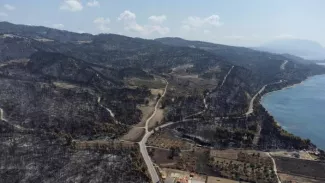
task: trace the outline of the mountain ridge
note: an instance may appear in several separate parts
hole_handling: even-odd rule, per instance
[[[294,55],[300,57],[311,60],[324,60],[325,58],[325,49],[322,45],[315,41],[300,39],[279,39],[264,44],[259,47],[258,47],[254,49],[265,51],[267,51],[280,54],[285,54],[285,53]]]
[[[8,29],[0,32],[1,51],[0,56],[0,105],[1,109],[0,138],[0,164],[5,165],[0,172],[0,182],[5,176],[5,181],[19,178],[33,182],[45,181],[52,182],[59,179],[63,182],[74,180],[88,182],[95,179],[105,182],[150,182],[149,176],[153,171],[144,162],[152,162],[150,156],[161,150],[147,152],[146,144],[150,145],[146,138],[153,134],[167,142],[161,143],[154,140],[154,146],[168,145],[161,148],[164,153],[157,156],[173,161],[179,158],[170,159],[176,140],[181,144],[191,143],[194,152],[187,151],[195,159],[202,147],[206,161],[202,165],[207,167],[207,175],[214,175],[220,172],[208,164],[208,152],[214,148],[245,148],[259,150],[280,149],[316,149],[312,142],[293,135],[283,130],[259,103],[259,99],[264,92],[276,90],[302,81],[310,76],[325,73],[325,69],[314,64],[300,64],[297,58],[253,50],[248,48],[229,46],[198,41],[192,41],[176,38],[166,38],[151,40],[112,34],[85,35],[50,29],[50,34],[40,34],[47,28],[11,24]],[[38,171],[30,170],[30,164],[36,165]],[[247,181],[255,181],[254,176],[250,178],[246,177]],[[6,173],[14,169],[13,174]],[[210,147],[205,148],[196,144]]]

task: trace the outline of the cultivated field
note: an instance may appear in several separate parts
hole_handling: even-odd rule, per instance
[[[270,154],[273,156],[286,157],[291,158],[295,158],[307,160],[316,160],[317,158],[317,157],[312,155],[305,151],[295,151],[291,152],[285,151],[279,151],[275,152],[271,152]]]
[[[158,164],[161,168],[171,168],[186,171],[209,175],[216,175],[218,174],[214,173],[208,165],[209,157],[209,153],[207,149],[197,148],[195,148],[191,151],[182,151],[177,155],[170,159],[170,155],[171,151],[169,150],[155,149],[152,153],[152,158],[154,162]]]
[[[320,180],[319,180],[308,178],[303,177],[299,176],[290,175],[288,174],[278,173],[280,180],[284,183],[289,182],[287,183],[291,182],[300,183],[324,183],[324,181]]]
[[[234,180],[222,178],[218,177],[214,177],[210,176],[207,178],[207,183],[237,183],[239,182]],[[247,183],[242,181],[241,181],[241,183]]]
[[[172,147],[178,147],[182,150],[187,150],[191,149],[191,144],[187,142],[180,139],[175,138],[166,134],[165,133],[161,134],[156,133],[148,139],[147,144],[148,146],[152,146],[165,149],[169,149]]]
[[[255,182],[276,182],[276,178],[273,169],[273,165],[272,161],[265,153],[256,151],[246,150],[241,151],[239,150],[233,150],[211,150],[210,153],[209,165],[211,166],[219,172],[220,176],[229,178],[235,180],[242,180],[250,182],[250,181]]]
[[[313,179],[325,181],[325,163],[323,162],[316,161],[304,160],[292,158],[281,157],[277,157],[275,156],[274,158],[279,172],[287,174],[294,175],[311,178]]]

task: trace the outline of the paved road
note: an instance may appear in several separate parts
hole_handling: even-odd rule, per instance
[[[139,143],[140,149],[140,151],[147,166],[151,179],[153,183],[159,182],[160,180],[158,173],[157,173],[153,163],[148,153],[146,143],[149,137],[156,131],[163,128],[170,126],[170,125],[184,122],[195,121],[199,119],[186,119],[181,121],[173,122],[168,122],[155,128],[155,130],[148,131],[148,125],[151,119],[155,116],[156,112],[158,109],[159,104],[161,100],[165,95],[167,90],[168,85],[168,81],[166,79],[166,86],[163,94],[157,102],[155,106],[155,108],[154,112],[146,121],[145,127],[146,131],[146,132],[142,139]],[[264,85],[252,99],[248,110],[246,114],[246,116],[252,113],[253,111],[253,106],[255,98],[264,91],[266,86],[273,84],[277,84],[282,82],[282,79],[278,82],[273,83],[266,85]],[[234,66],[232,66],[232,67],[224,78],[224,79],[220,87],[222,87],[226,80],[228,76],[232,70]],[[202,111],[196,114],[190,116],[193,116],[204,112],[206,109]],[[206,100],[204,98],[204,103],[206,108],[207,108]],[[276,171],[275,163],[274,161],[274,166],[274,167]],[[275,160],[271,157],[273,161]],[[279,183],[281,183],[280,180]]]
[[[277,171],[276,164],[274,158],[269,154],[271,153],[266,153],[271,159],[273,163],[273,169],[276,175],[278,183],[282,183],[281,182],[277,173]]]
[[[150,156],[149,155],[145,144],[146,144],[147,141],[151,134],[153,134],[153,131],[150,131],[145,134],[143,138],[139,143],[140,149],[140,151],[147,166],[148,171],[150,175],[152,182],[155,183],[159,181],[160,179],[158,174],[157,173]]]
[[[283,82],[281,79],[280,81],[264,85],[253,97],[250,102],[248,111],[244,114],[247,116],[248,116],[252,113],[254,112],[254,107],[253,109],[254,105],[254,102],[257,96],[261,94],[265,89],[266,87],[270,85],[282,83]]]
[[[246,118],[254,112],[254,102],[257,96],[259,95],[265,90],[266,86],[272,85],[274,84],[278,84],[283,82],[281,79],[280,81],[268,84],[263,86],[254,96],[251,100],[250,102],[248,111],[245,113],[246,117]],[[259,141],[260,135],[262,128],[261,124],[258,124],[257,129],[257,131],[255,135],[254,134],[253,144],[256,145],[257,145]]]
[[[250,102],[248,111],[244,114],[247,116],[249,116],[252,112],[253,114],[254,108],[253,109],[254,106],[254,102],[257,96],[261,94],[265,89],[265,87],[268,85],[264,85],[253,97]]]
[[[152,161],[149,155],[148,154],[146,143],[149,137],[156,131],[174,124],[180,123],[193,121],[197,121],[199,119],[185,119],[185,120],[174,122],[168,122],[155,128],[155,130],[152,130],[146,133],[143,138],[139,143],[140,147],[140,151],[144,159],[148,169],[150,175],[153,183],[154,182],[155,183],[159,181],[159,177],[155,169]]]
[[[168,81],[166,80],[165,79],[166,85],[164,91],[164,92],[161,96],[157,102],[155,106],[155,109],[153,113],[146,121],[145,126],[145,130],[146,132],[144,136],[140,142],[139,141],[140,151],[147,166],[148,171],[151,177],[152,182],[155,183],[159,181],[160,181],[159,175],[158,175],[151,159],[149,155],[146,147],[146,143],[148,139],[154,132],[154,130],[149,131],[148,128],[149,123],[150,121],[155,115],[158,109],[159,104],[161,100],[165,95],[167,90],[168,85]],[[164,126],[163,124],[162,126]]]

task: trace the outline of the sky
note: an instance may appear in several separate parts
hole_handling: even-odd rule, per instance
[[[31,25],[39,25],[76,32],[82,32],[94,34],[105,33],[111,33],[151,39],[161,37],[179,37],[192,40],[199,40],[238,46],[258,46],[271,40],[287,38],[295,38],[312,40],[316,41],[325,46],[325,13],[324,9],[325,5],[325,0],[251,0],[247,1],[241,0],[167,0],[160,1],[156,0],[0,0],[0,21],[8,21],[13,23]]]

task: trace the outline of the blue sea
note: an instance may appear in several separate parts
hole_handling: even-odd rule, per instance
[[[319,75],[310,78],[300,84],[294,86],[289,88],[267,94],[262,98],[262,104],[282,127],[286,130],[296,135],[304,138],[308,138],[321,149],[325,149],[325,75]]]

